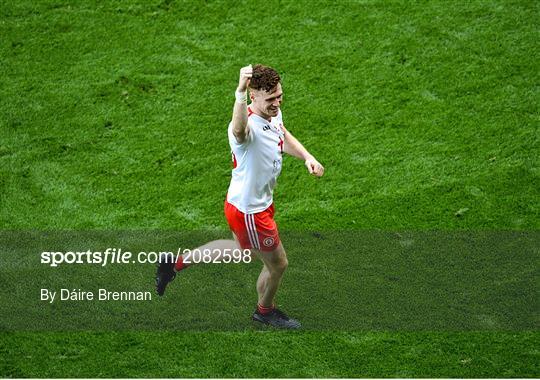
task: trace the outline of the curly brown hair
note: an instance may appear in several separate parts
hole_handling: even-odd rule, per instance
[[[259,90],[263,90],[270,93],[281,81],[280,77],[276,70],[270,67],[258,64],[253,67],[252,76],[249,86],[250,89]]]

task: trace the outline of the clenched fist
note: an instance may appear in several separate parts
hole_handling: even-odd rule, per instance
[[[324,173],[324,167],[313,157],[309,157],[305,162],[305,166],[306,166],[310,174],[315,175],[313,176],[321,177]]]
[[[244,92],[246,91],[253,73],[252,65],[251,64],[247,66],[240,69],[240,73],[239,82],[237,90],[239,92]]]

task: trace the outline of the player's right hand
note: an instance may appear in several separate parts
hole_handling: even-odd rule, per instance
[[[252,76],[253,69],[251,64],[247,66],[240,69],[240,74],[238,87],[237,91],[242,92],[246,91],[248,87],[250,80]]]

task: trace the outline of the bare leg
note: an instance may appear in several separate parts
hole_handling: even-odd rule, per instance
[[[266,307],[271,307],[274,303],[274,299],[285,271],[288,265],[287,256],[282,244],[280,243],[278,247],[273,251],[269,252],[263,252],[255,251],[264,264],[263,270],[262,270],[257,283],[257,290],[259,294],[259,305]]]
[[[262,299],[266,290],[266,287],[269,276],[270,278],[270,273],[267,267],[263,263],[263,267],[257,281],[257,283],[258,303],[262,305]]]
[[[156,275],[156,291],[158,295],[162,296],[166,290],[167,284],[171,282],[176,276],[176,272],[180,271],[191,265],[199,263],[212,262],[221,256],[224,257],[226,253],[234,257],[235,250],[239,250],[239,245],[236,240],[227,240],[224,239],[212,241],[183,254],[177,258],[170,253],[163,253],[159,258],[159,263]],[[192,255],[195,249],[199,251],[200,255],[196,261],[194,256],[189,260],[188,256]],[[244,250],[243,257],[246,254]]]
[[[201,252],[209,252],[212,261],[217,258],[221,256],[222,258],[224,251],[231,255],[233,250],[240,249],[239,245],[236,240],[229,240],[224,239],[220,240],[215,240],[207,243],[194,249],[190,250],[192,252],[198,250]],[[185,262],[186,258],[189,254],[185,253],[181,256],[184,261],[184,267],[191,266],[198,263],[195,263],[192,258],[189,263]]]

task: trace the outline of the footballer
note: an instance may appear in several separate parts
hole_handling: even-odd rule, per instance
[[[211,251],[213,256],[218,256],[222,251],[241,248],[247,249],[262,261],[263,266],[256,285],[258,296],[257,306],[252,316],[254,321],[285,329],[299,329],[301,324],[276,307],[275,297],[288,264],[287,255],[280,238],[274,216],[273,190],[282,168],[282,154],[286,153],[303,160],[309,173],[320,178],[324,173],[324,168],[284,126],[281,105],[283,98],[281,79],[277,71],[270,67],[262,65],[241,67],[232,118],[228,128],[228,139],[232,154],[233,167],[231,179],[224,206],[225,215],[235,240],[219,240],[210,242],[197,249]],[[161,257],[156,276],[156,290],[159,295],[163,295],[168,284],[175,278],[176,274],[192,264],[186,262],[186,255],[182,255],[175,261],[169,257]],[[250,104],[246,103],[249,95]]]

